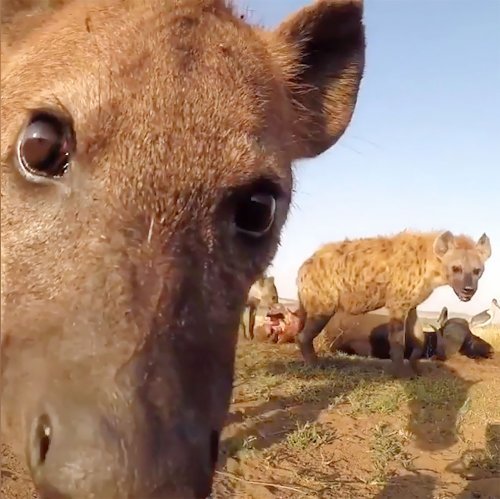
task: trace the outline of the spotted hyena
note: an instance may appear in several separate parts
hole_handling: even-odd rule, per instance
[[[230,402],[238,324],[250,286],[272,261],[290,205],[293,185],[292,161],[321,154],[338,140],[352,119],[363,69],[365,47],[361,0],[319,0],[291,15],[273,31],[252,27],[224,0],[3,0],[1,11],[1,262],[2,266],[1,369],[1,436],[24,455],[40,497],[129,499],[204,498],[210,493],[221,431]]]
[[[389,312],[389,336],[394,373],[398,376],[406,376],[418,371],[422,340],[421,328],[407,331],[415,344],[410,359],[411,370],[404,365],[405,323],[410,314],[416,317],[416,307],[426,299],[439,286],[450,285],[461,301],[469,301],[475,293],[484,269],[484,264],[491,254],[490,240],[484,233],[476,243],[470,237],[463,235],[454,236],[450,231],[443,232],[419,233],[404,231],[392,237],[379,237],[363,238],[324,245],[302,264],[298,273],[297,282],[303,327],[296,338],[306,364],[314,364],[317,358],[314,350],[313,341],[336,312],[341,310],[351,314],[360,314],[386,307]]]

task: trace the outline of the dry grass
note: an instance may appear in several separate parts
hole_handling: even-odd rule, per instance
[[[288,434],[286,438],[286,444],[293,449],[302,450],[313,448],[325,443],[331,439],[331,436],[329,432],[325,432],[318,424],[309,422],[302,424],[297,422],[296,426],[297,426],[296,430]]]
[[[385,483],[391,472],[391,468],[396,463],[401,464],[404,469],[410,469],[412,460],[405,448],[410,438],[408,434],[401,430],[394,429],[392,426],[386,423],[382,423],[375,426],[373,430],[373,439],[370,447],[372,454],[374,473],[373,477],[374,481]]]
[[[496,351],[500,351],[500,324],[495,324],[484,328],[478,328],[472,329],[473,333],[487,341],[491,344]]]
[[[221,453],[231,458],[229,468],[224,468],[224,457],[221,470],[233,473],[231,477],[218,476],[214,497],[263,498],[267,497],[290,498],[300,497],[329,498],[407,497],[412,498],[463,497],[469,479],[474,478],[473,486],[481,485],[483,479],[500,478],[498,445],[489,434],[500,425],[500,364],[496,361],[475,362],[464,358],[441,365],[424,361],[424,376],[411,380],[396,380],[386,374],[387,362],[342,355],[323,355],[323,368],[305,369],[294,345],[269,345],[241,341],[238,347],[232,410],[234,418],[224,430]]]

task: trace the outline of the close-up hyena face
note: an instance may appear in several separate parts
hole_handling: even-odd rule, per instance
[[[75,0],[60,3],[46,11],[22,11],[22,2],[2,3],[1,145],[2,179],[1,233],[2,271],[2,432],[24,457],[41,498],[203,498],[210,493],[220,434],[229,407],[238,323],[251,284],[264,271],[275,254],[292,195],[292,161],[320,154],[338,140],[351,120],[363,70],[364,34],[360,1],[319,1],[291,16],[274,31],[265,32],[245,24],[226,2],[215,0],[126,0]]]

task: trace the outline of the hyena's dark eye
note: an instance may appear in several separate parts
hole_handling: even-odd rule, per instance
[[[27,177],[34,180],[41,177],[46,178],[55,178],[62,177],[68,169],[71,159],[76,147],[76,142],[74,133],[70,123],[63,118],[46,111],[41,111],[33,114],[30,120],[21,132],[18,142],[17,153],[18,164],[23,174]]]
[[[461,266],[452,266],[452,272],[456,274],[462,273],[463,270]]]
[[[265,235],[272,227],[274,220],[276,208],[276,200],[274,195],[268,193],[255,191],[241,197],[238,201],[236,205],[234,221],[237,231],[247,236],[254,238],[259,238]]]
[[[275,220],[279,202],[283,200],[284,194],[278,182],[271,179],[261,178],[249,184],[234,190],[230,196],[230,203],[233,219],[233,226],[238,234],[248,241],[252,240],[256,241],[264,237],[273,228]]]

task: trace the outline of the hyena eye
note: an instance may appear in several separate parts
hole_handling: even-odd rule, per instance
[[[462,267],[460,266],[452,266],[452,272],[456,274],[458,273],[462,273]]]
[[[477,276],[478,275],[481,273],[481,269],[479,268],[474,268],[472,272],[473,272],[473,274]]]
[[[17,149],[17,160],[22,173],[31,180],[42,178],[55,178],[62,177],[69,167],[71,157],[75,150],[76,142],[73,130],[68,121],[50,112],[42,111],[35,113],[20,134]]]
[[[256,190],[239,196],[235,206],[234,223],[237,230],[240,234],[254,238],[259,238],[265,235],[271,228],[275,219],[276,205],[276,196],[271,193],[263,191]]]

